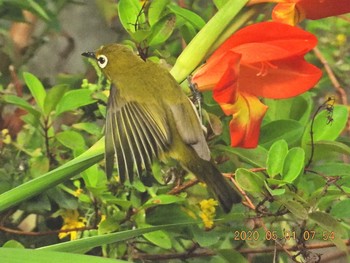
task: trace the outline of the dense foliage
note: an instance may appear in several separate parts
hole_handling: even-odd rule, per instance
[[[45,43],[45,37],[65,31],[60,27],[59,12],[69,5],[85,5],[74,1],[5,1],[0,1],[0,72],[0,256],[7,262],[42,262],[54,257],[60,262],[110,262],[109,258],[139,262],[151,261],[160,262],[244,262],[285,262],[316,262],[323,257],[318,248],[335,247],[335,253],[348,251],[350,222],[350,138],[348,94],[350,65],[350,47],[347,41],[350,31],[349,14],[333,17],[304,17],[318,20],[293,21],[301,26],[260,23],[270,20],[274,3],[257,4],[248,0],[182,1],[158,0],[149,1],[127,0],[114,1],[96,0],[97,5],[108,25],[114,24],[123,35],[122,43],[131,47],[143,57],[166,66],[197,107],[206,129],[207,140],[217,167],[243,197],[243,201],[225,215],[203,184],[173,161],[167,163],[155,162],[151,170],[132,183],[120,184],[116,169],[113,178],[107,178],[104,169],[104,121],[110,84],[106,80],[94,61],[89,61],[87,74],[68,74],[53,76],[54,81],[40,78],[29,72],[27,65]],[[257,33],[243,37],[245,30],[252,30],[251,25],[263,25]],[[264,83],[257,78],[276,71],[276,75]],[[197,85],[194,92],[187,77],[192,74]],[[235,43],[226,49],[219,46],[228,39]],[[259,73],[253,75],[245,74],[252,68]],[[305,1],[290,1],[305,7]],[[197,68],[206,61],[206,66],[196,73]],[[317,48],[307,43],[314,41],[318,40]],[[281,28],[291,30],[284,37]],[[273,15],[284,10],[280,5]],[[254,90],[263,86],[268,91]],[[339,5],[350,5],[346,0]]]

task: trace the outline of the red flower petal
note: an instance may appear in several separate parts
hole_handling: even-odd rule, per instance
[[[233,50],[234,52],[247,55],[247,53],[256,54],[264,52],[263,50],[255,51],[253,50],[259,45],[265,43],[279,48],[289,52],[289,56],[305,54],[317,45],[317,38],[310,33],[293,26],[275,22],[263,22],[248,26],[236,32],[215,51],[211,57],[215,57],[221,55],[229,50]],[[253,42],[257,46],[248,46],[244,47],[245,44],[252,44]]]
[[[231,146],[236,147],[253,148],[257,146],[260,132],[260,128],[261,122],[264,116],[267,109],[267,106],[263,104],[255,97],[245,93],[240,93],[235,104],[222,104],[221,106],[224,111],[227,115],[232,113],[233,117],[230,123]]]
[[[348,13],[350,12],[350,0],[302,0],[298,1],[297,6],[301,8],[305,13],[306,18],[315,20],[316,19],[317,19]]]
[[[197,84],[197,86],[200,91],[204,91],[213,89],[215,85],[219,82],[228,67],[237,68],[241,57],[241,55],[230,51],[220,56],[213,56],[208,59],[207,63],[202,66],[195,74],[192,79],[192,82]]]
[[[260,67],[260,71],[256,68],[252,68],[251,65],[241,65],[239,79],[239,87],[245,92],[262,97],[279,99],[296,96],[314,87],[321,77],[322,71],[313,65],[308,63],[302,57],[297,57],[292,59],[275,61],[271,62],[271,67],[269,64],[265,65],[256,65]]]
[[[228,67],[225,71],[220,80],[216,85],[213,92],[213,96],[216,101],[220,104],[221,103],[233,103],[236,101],[237,97],[238,82],[239,66],[238,61],[237,63],[232,65],[228,65]]]

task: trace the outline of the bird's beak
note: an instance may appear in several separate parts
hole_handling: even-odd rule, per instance
[[[96,57],[94,52],[85,52],[81,54],[81,55],[86,57],[95,59],[96,61]]]

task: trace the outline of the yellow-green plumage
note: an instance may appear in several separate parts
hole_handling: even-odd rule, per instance
[[[102,47],[94,53],[92,52],[83,53],[83,55],[97,59],[99,65],[106,76],[112,83],[107,109],[106,126],[106,165],[107,175],[111,174],[116,158],[120,177],[122,182],[127,178],[133,180],[134,173],[139,176],[143,168],[149,169],[154,157],[164,160],[171,158],[175,159],[186,169],[196,175],[198,179],[206,183],[218,199],[226,213],[230,210],[233,203],[238,203],[241,199],[210,161],[210,153],[197,115],[192,104],[171,75],[166,69],[150,61],[144,61],[125,46],[117,44],[110,44]]]

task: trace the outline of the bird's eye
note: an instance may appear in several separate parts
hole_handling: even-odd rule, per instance
[[[104,55],[100,55],[97,57],[97,61],[100,68],[105,68],[108,63],[108,60],[106,56]]]

